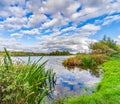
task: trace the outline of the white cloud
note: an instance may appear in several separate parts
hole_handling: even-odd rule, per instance
[[[74,30],[74,31],[78,29],[74,26],[70,26],[72,27],[68,27],[66,28],[61,30],[61,32],[65,32],[69,31]]]
[[[21,29],[21,25],[15,24],[10,24],[6,23],[8,24],[3,24],[3,25],[2,29],[6,30],[5,29],[8,31],[14,31],[20,29]]]
[[[1,43],[0,47],[0,51],[4,51],[4,48],[7,48],[8,51],[23,51],[30,52],[28,51],[37,52],[41,52],[41,50],[39,46],[37,45],[29,45],[29,46],[21,43],[21,41],[17,39],[17,40],[14,38],[0,38],[0,45]]]
[[[84,25],[81,29],[77,28],[74,26],[69,27],[61,30],[62,31],[55,30],[57,31],[53,33],[55,34],[49,35],[48,35],[37,37],[38,40],[40,40],[40,44],[39,44],[41,47],[41,49],[45,49],[50,51],[61,50],[69,50],[70,52],[74,52],[74,53],[82,51],[82,50],[85,51],[87,50],[88,52],[88,47],[90,43],[95,41],[97,40],[88,39],[87,36],[93,34],[95,34],[99,29],[100,31],[100,26],[96,26],[92,24],[86,24],[88,25]],[[66,33],[68,31],[72,31],[70,30],[76,31],[72,34]]]
[[[11,15],[15,16],[16,17],[22,17],[26,14],[26,10],[23,9],[23,7],[11,7],[7,8],[9,9]]]
[[[0,42],[1,46],[0,44],[0,50],[4,51],[3,50],[3,48],[7,48],[9,50],[14,50],[19,48],[20,44],[15,38],[10,38],[8,39],[4,38],[0,38]]]
[[[46,21],[42,26],[42,28],[51,28],[49,27],[57,28],[61,27],[67,24],[68,24],[69,20],[70,19],[65,18],[59,13],[53,15],[53,19],[51,20]]]
[[[46,11],[45,12],[51,13],[55,13],[59,11],[62,12],[63,12],[64,9],[69,5],[72,0],[47,0],[44,5]]]
[[[22,30],[19,32],[25,35],[36,35],[40,34],[39,29],[34,29],[30,30]]]
[[[81,2],[83,7],[81,11],[76,13],[74,13],[71,15],[71,19],[76,22],[81,21],[82,22],[90,19],[93,18],[101,16],[105,14],[111,14],[116,12],[120,12],[120,9],[118,9],[120,4],[120,2],[116,1],[118,2],[112,2],[112,0],[105,1],[103,0],[99,1],[101,2],[100,4],[97,0],[93,0],[90,2],[88,2],[88,0],[83,1],[84,3],[83,2],[82,4],[82,0],[79,1]]]
[[[55,18],[55,19],[49,21],[43,24],[42,27],[45,28],[52,27],[58,23],[58,19]]]
[[[7,11],[0,10],[0,16],[2,17],[6,17],[10,15],[11,14]]]
[[[35,14],[39,13],[39,10],[42,6],[42,0],[30,0],[26,2],[26,6],[27,10],[34,12]]]
[[[2,21],[0,25],[0,26],[2,30],[13,31],[20,29],[25,26],[23,25],[26,25],[27,19],[26,17],[21,18],[19,17],[13,17],[9,18],[9,17],[5,19],[7,20]]]
[[[27,18],[25,17],[22,18],[18,17],[10,17],[12,18],[8,18],[2,23],[6,24],[10,24],[11,23],[12,24],[25,25],[27,21]]]
[[[80,7],[80,3],[78,2],[77,2],[73,3],[73,4],[68,6],[66,9],[66,14],[71,15],[71,14],[76,12],[76,10]]]
[[[90,42],[94,41],[96,40],[92,40],[85,37],[81,36],[77,34],[73,34],[75,35],[60,36],[51,36],[53,37],[49,36],[42,36],[44,37],[40,38],[40,41],[42,38],[42,42],[40,42],[41,49],[48,49],[49,51],[62,50],[69,50],[70,52],[74,52],[74,53],[82,51],[82,50],[85,51],[87,50],[88,52],[88,46]]]
[[[112,16],[108,16],[103,20],[103,24],[101,25],[107,25],[112,23],[113,22],[118,21],[116,22],[120,21],[120,15],[116,15]]]
[[[100,26],[96,26],[93,24],[86,24],[88,25],[83,25],[85,26],[81,27],[82,30],[91,31],[96,30],[94,31],[100,30]]]
[[[32,37],[38,37],[36,38],[40,40],[39,46],[37,43],[35,46],[30,45],[30,46],[15,45],[15,47],[13,47],[14,44],[19,42],[16,41],[11,39],[6,40],[1,38],[2,43],[2,46],[6,46],[12,49],[13,48],[20,50],[20,48],[23,50],[40,51],[38,50],[46,51],[60,49],[67,49],[73,52],[77,52],[82,49],[87,49],[88,43],[88,41],[94,41],[89,39],[88,40],[88,36],[95,34],[101,29],[104,24],[104,26],[110,24],[114,21],[118,21],[120,20],[120,16],[118,15],[111,15],[114,13],[119,13],[120,11],[119,7],[120,5],[120,1],[116,0],[117,1],[111,0],[27,0],[29,1],[21,0],[2,0],[0,4],[0,17],[4,17],[4,21],[0,21],[0,32],[7,33],[8,31],[11,33],[9,33],[11,37],[17,37],[22,39],[23,36],[26,35],[26,37],[30,37],[32,34]],[[102,22],[98,21],[99,23],[93,21],[93,23],[86,23],[82,26],[78,28],[76,27],[80,24],[94,18],[105,15],[109,15],[104,18]],[[47,31],[44,29],[46,29],[50,30],[52,27],[53,33],[47,35]],[[12,45],[7,44],[3,41],[6,41],[11,42]],[[68,26],[69,22],[73,22],[72,26],[66,27]],[[27,13],[31,13],[33,14],[28,17],[26,17]],[[81,7],[81,11],[77,11],[78,7]],[[50,18],[45,15],[46,14],[50,15]],[[69,31],[73,31],[70,34]],[[61,31],[59,30],[63,28]],[[19,4],[16,6],[14,5]],[[15,32],[18,31],[17,33]],[[46,32],[41,32],[44,31]]]
[[[46,16],[42,14],[34,14],[29,18],[27,27],[34,27],[40,23],[41,22],[43,22],[47,20]]]
[[[77,1],[81,2],[82,5],[86,7],[96,7],[101,6],[101,4],[105,3],[104,0],[89,0],[91,1],[87,0],[79,0]],[[111,0],[107,0],[107,2],[109,1]]]
[[[97,26],[93,24],[87,24],[83,26],[80,28],[73,29],[77,31],[76,32],[80,34],[80,36],[86,37],[92,35],[96,34],[98,30],[99,31],[101,28],[101,26]]]
[[[16,37],[21,38],[23,37],[23,34],[18,33],[14,33],[9,35],[12,37]]]

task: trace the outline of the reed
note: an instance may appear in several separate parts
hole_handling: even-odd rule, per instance
[[[13,62],[9,53],[5,48],[5,56],[3,57],[3,61],[0,67],[0,102],[2,102],[2,104],[40,104],[46,96],[50,96],[50,95],[54,89],[55,84],[56,80],[55,75],[52,70],[45,70],[45,65],[47,61],[46,61],[41,64],[39,64],[42,58],[39,59],[39,60],[32,62],[29,56],[28,61],[27,63],[16,63],[18,62],[14,63]]]

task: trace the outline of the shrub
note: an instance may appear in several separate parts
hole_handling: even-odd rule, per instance
[[[55,73],[52,72],[52,70],[45,70],[45,66],[46,62],[43,63],[39,65],[38,63],[40,62],[41,58],[39,60],[35,61],[32,63],[29,56],[28,62],[27,64],[25,63],[13,63],[13,62],[7,50],[5,48],[5,55],[1,64],[0,69],[0,100],[1,104],[26,104],[24,103],[31,104],[37,104],[41,103],[41,102],[45,97],[50,95],[50,93],[54,90],[55,80]]]

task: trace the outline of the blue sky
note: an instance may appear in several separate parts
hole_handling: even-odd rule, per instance
[[[44,52],[49,52],[57,50],[67,50],[74,53],[82,51],[88,50],[88,45],[93,42],[95,42],[101,39],[105,35],[106,35],[117,41],[118,45],[120,42],[120,0],[10,0],[2,0],[0,3],[0,51],[2,51],[4,47],[11,51],[23,51]]]

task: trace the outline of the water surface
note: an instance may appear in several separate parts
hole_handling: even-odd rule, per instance
[[[54,69],[52,70],[56,73],[57,79],[57,80],[54,93],[53,92],[53,97],[56,98],[67,96],[75,96],[85,94],[92,93],[92,90],[90,89],[94,89],[96,84],[97,83],[99,82],[101,78],[99,75],[97,75],[99,74],[89,70],[85,70],[78,68],[69,69],[65,68],[62,64],[63,60],[73,56],[44,56],[41,61],[41,63],[47,60],[48,60],[48,61],[45,67],[47,69]],[[36,60],[40,58],[40,56],[33,56],[32,55],[31,60]],[[28,57],[18,57],[21,59],[25,61],[27,61]]]

